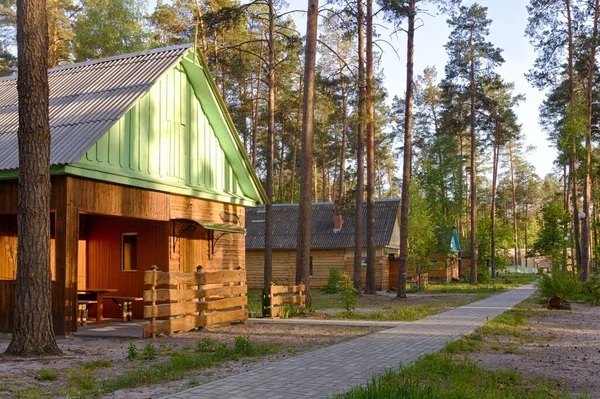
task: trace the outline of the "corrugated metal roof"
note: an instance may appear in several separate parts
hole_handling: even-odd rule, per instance
[[[156,49],[53,68],[48,71],[50,94],[51,155],[50,160],[51,165],[66,164],[78,161],[109,129],[118,120],[148,91],[161,75],[178,62],[191,46],[191,44]],[[16,81],[16,76],[0,78],[0,170],[13,169],[18,168],[18,150],[17,141],[18,119],[18,103]]]
[[[312,208],[311,239],[311,249],[349,248],[354,246],[355,226],[353,217],[344,216],[342,228],[338,233],[333,231],[334,203],[313,203]],[[297,245],[298,213],[298,204],[273,204],[273,249],[295,249]],[[389,199],[375,201],[375,236],[376,246],[381,247],[389,246],[398,214],[400,199]],[[264,249],[264,231],[265,209],[263,205],[255,208],[247,208],[246,213],[246,249]],[[366,246],[366,203],[365,201],[363,216],[363,246]]]

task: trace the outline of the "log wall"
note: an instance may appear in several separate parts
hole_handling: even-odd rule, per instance
[[[313,259],[313,275],[310,279],[309,288],[323,288],[327,283],[330,268],[335,268],[349,276],[353,277],[353,258],[346,256],[346,249],[332,249],[328,250],[314,250],[310,252]],[[296,250],[274,250],[273,255],[273,281],[278,285],[291,286],[295,284]],[[263,289],[264,263],[264,250],[247,250],[246,255],[246,268],[248,276],[248,283],[249,289]],[[385,256],[376,256],[376,289],[389,289],[389,259]],[[366,265],[362,269],[362,280],[364,285],[366,278]]]

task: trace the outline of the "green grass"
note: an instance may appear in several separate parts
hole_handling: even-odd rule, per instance
[[[41,381],[54,381],[58,379],[56,372],[53,370],[42,369],[39,371],[38,380]]]
[[[108,359],[97,359],[99,360],[94,360],[85,362],[83,365],[84,369],[90,369],[105,368],[112,367],[113,363],[112,360]]]
[[[503,398],[544,399],[548,397],[559,398],[569,398],[569,393],[551,380],[529,379],[513,371],[490,371],[479,368],[469,359],[455,360],[448,354],[442,354],[427,355],[416,361],[413,365],[406,367],[400,367],[398,371],[388,371],[381,375],[372,379],[367,385],[356,387],[347,393],[335,397],[339,399],[406,398],[422,399],[429,398],[468,399],[498,399]]]
[[[431,293],[439,292],[444,293],[495,293],[515,288],[521,285],[533,282],[540,277],[537,275],[532,275],[512,274],[488,280],[490,281],[473,286],[468,283],[459,282],[443,283],[430,283],[428,287],[424,292]]]

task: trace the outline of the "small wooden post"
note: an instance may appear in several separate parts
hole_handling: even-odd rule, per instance
[[[156,323],[156,318],[154,315],[151,319],[150,323],[152,330],[152,338],[155,339],[156,337],[155,329],[154,327]],[[152,299],[152,306],[155,307],[156,305],[156,297],[155,292],[153,292]],[[150,266],[150,270],[158,272],[159,268],[155,265]],[[151,286],[151,290],[154,291],[156,290],[156,286],[154,284]]]
[[[306,301],[305,288],[306,290],[304,283],[301,282],[299,286],[300,289],[299,290],[298,294],[300,298],[300,306],[303,308],[307,307],[306,306]]]
[[[270,285],[269,296],[269,301],[270,317],[272,318],[276,317],[273,304],[273,296],[274,298],[273,292],[273,288],[275,284],[272,281]]]

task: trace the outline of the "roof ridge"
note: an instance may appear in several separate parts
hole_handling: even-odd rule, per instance
[[[65,65],[48,69],[48,74],[60,71],[88,66],[96,64],[100,64],[128,58],[133,58],[157,53],[173,51],[193,47],[192,43],[188,43],[184,44],[163,47],[143,50],[136,52],[129,53],[95,59],[92,59],[80,62]],[[0,77],[0,82],[14,80],[17,78],[17,72],[8,76]]]

